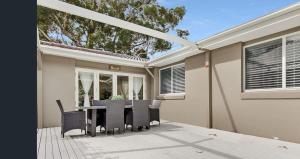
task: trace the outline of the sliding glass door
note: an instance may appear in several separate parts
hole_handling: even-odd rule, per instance
[[[102,100],[111,99],[113,90],[111,89],[113,89],[112,84],[113,86],[113,79],[112,75],[100,74],[99,75],[99,99]]]
[[[118,75],[117,78],[117,95],[119,95],[123,96],[124,99],[128,100],[129,98],[129,77],[127,76]]]
[[[78,78],[77,82],[78,86],[78,106],[90,106],[92,101],[94,97],[94,74],[90,72],[81,72],[79,73],[78,74]]]
[[[143,99],[143,78],[141,77],[133,77],[133,99],[136,100]]]
[[[89,106],[92,104],[92,100],[103,100],[110,99],[116,95],[120,95],[124,97],[124,99],[137,100],[145,99],[145,75],[138,74],[134,74],[118,72],[113,72],[98,70],[89,69],[81,68],[76,68],[75,87],[75,92],[76,106]]]

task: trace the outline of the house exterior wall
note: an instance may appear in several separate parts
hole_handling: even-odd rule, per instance
[[[247,97],[242,91],[242,51],[243,43],[238,43],[215,50],[212,53],[212,99],[213,121],[213,127],[219,129],[231,131],[235,131],[239,133],[248,134],[270,138],[277,137],[284,140],[300,143],[300,125],[299,127],[300,119],[299,115],[300,113],[300,96],[299,92],[270,92],[264,93],[256,92]],[[300,31],[300,27],[272,35],[244,43],[247,44],[251,44],[279,36],[297,31]]]
[[[277,137],[283,140],[300,143],[300,116],[300,92],[289,92],[259,93],[259,92],[249,95],[242,92],[242,49],[245,44],[252,44],[260,41],[269,39],[286,34],[300,31],[300,27],[296,28],[258,39],[253,40],[245,43],[238,43],[211,51],[212,97],[212,124],[213,128],[270,138]],[[209,107],[209,71],[204,66],[204,54],[196,55],[185,60],[186,70],[186,92],[185,99],[181,100],[163,100],[161,110],[161,118],[167,120],[208,127],[209,123],[208,111]],[[159,81],[158,72],[159,68],[154,69],[156,79],[150,83],[155,86],[155,92],[153,98],[159,97]]]
[[[190,124],[204,127],[208,127],[208,122],[209,112],[208,114],[209,96],[208,91],[209,87],[208,68],[205,67],[205,58],[204,54],[200,54],[189,58],[184,61],[186,70],[185,75],[186,79],[185,90],[185,96],[182,100],[182,97],[175,97],[178,99],[167,100],[162,100],[161,111],[161,118],[167,120],[186,123]],[[154,70],[155,80],[152,81],[152,83],[155,87],[155,92],[152,98],[159,98],[159,67]]]
[[[43,118],[42,113],[43,115],[43,109],[42,104],[43,106],[43,99],[42,101],[43,97],[42,76],[42,59],[41,54],[39,51],[37,54],[37,59],[38,63],[37,68],[37,126],[38,128],[42,128],[43,122]]]
[[[300,97],[297,99],[283,99],[279,97],[267,99],[254,98],[250,99],[243,99],[241,96],[241,88],[242,82],[241,78],[242,74],[241,65],[241,56],[242,44],[238,43],[230,46],[213,51],[212,56],[212,99],[213,121],[213,128],[237,132],[239,133],[248,134],[270,138],[277,137],[284,140],[296,142],[300,142],[300,119],[299,115],[300,111]],[[269,92],[271,97],[273,93]]]
[[[65,111],[70,111],[74,110],[75,106],[75,68],[78,67],[83,68],[87,68],[101,70],[109,70],[109,64],[98,63],[76,60],[74,59],[55,56],[47,55],[43,55],[43,73],[42,77],[43,95],[43,103],[42,110],[43,108],[42,116],[43,122],[42,127],[47,127],[60,126],[60,113],[57,105],[55,100],[61,99]],[[150,100],[150,77],[144,68],[138,68],[121,66],[119,72],[123,72],[139,74],[146,74],[146,98]]]
[[[65,111],[69,111],[74,110],[75,103],[75,99],[74,95],[75,89],[74,83],[75,79],[75,59],[64,58],[55,56],[50,56],[44,55],[43,58],[43,127],[47,127],[60,126],[60,119],[61,115],[58,107],[56,103],[56,99],[61,99],[62,103],[64,107]]]

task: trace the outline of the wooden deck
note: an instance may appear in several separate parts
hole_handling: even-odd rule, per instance
[[[150,130],[146,130],[139,132],[126,131],[126,133],[110,135],[100,134],[98,133],[96,137],[85,136],[80,130],[74,130],[66,133],[65,138],[61,138],[60,133],[60,128],[56,127],[50,128],[39,129],[37,135],[37,153],[38,159],[88,159],[92,158],[107,159],[168,159],[172,159],[176,158],[181,159],[196,159],[200,158],[217,159],[278,159],[300,159],[300,144],[291,143],[287,142],[240,134],[217,130],[204,128],[178,123],[164,121],[160,127],[154,125]]]

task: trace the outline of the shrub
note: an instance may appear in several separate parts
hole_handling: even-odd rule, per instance
[[[113,100],[124,100],[124,97],[120,95],[116,95],[118,96],[114,96],[110,99]]]

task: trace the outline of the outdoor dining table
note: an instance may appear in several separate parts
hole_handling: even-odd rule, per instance
[[[83,110],[87,110],[87,113],[91,112],[91,119],[87,119],[87,133],[91,135],[92,137],[96,136],[96,131],[97,115],[97,110],[101,110],[106,109],[106,106],[91,106],[87,107],[83,107],[79,108],[79,109]],[[132,107],[132,105],[125,105],[125,109],[131,109]],[[76,108],[77,110],[78,108],[77,106]]]

